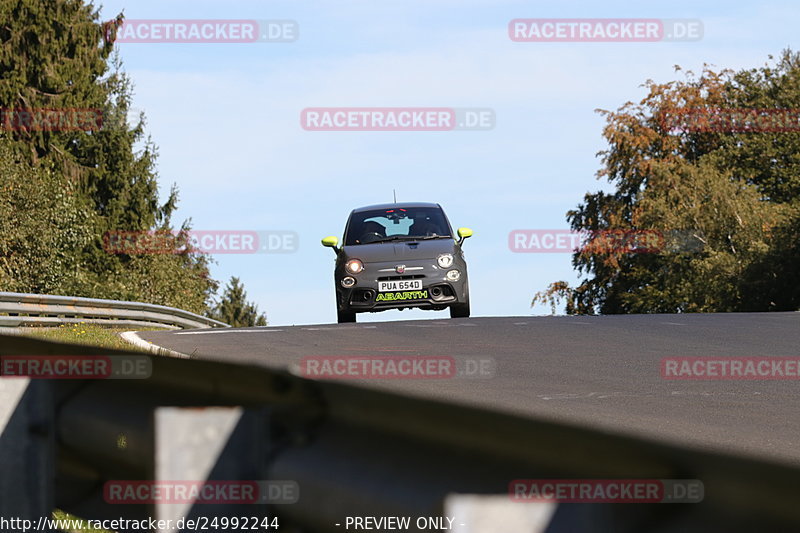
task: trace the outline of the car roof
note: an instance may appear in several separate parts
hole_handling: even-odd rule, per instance
[[[402,203],[394,203],[378,204],[356,208],[351,212],[354,213],[373,210],[376,210],[398,208],[420,208],[424,207],[431,208],[442,208],[439,204],[435,203],[417,202],[404,202]]]

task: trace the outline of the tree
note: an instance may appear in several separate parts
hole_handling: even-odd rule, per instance
[[[586,277],[574,288],[561,280],[535,295],[532,303],[565,301],[568,314],[776,310],[800,309],[800,255],[797,247],[800,224],[800,130],[755,132],[707,128],[674,130],[666,116],[699,110],[715,118],[721,109],[800,109],[800,56],[786,50],[775,64],[752,70],[715,72],[706,66],[699,78],[688,72],[685,80],[661,84],[648,81],[649,94],[638,104],[627,102],[615,112],[601,111],[608,121],[603,133],[610,147],[600,153],[603,167],[598,173],[616,186],[615,193],[587,193],[578,208],[566,214],[573,230],[651,230],[686,236],[700,246],[669,248],[653,254],[631,253],[623,249],[601,250],[588,246],[573,255],[573,266]]]
[[[259,314],[257,306],[254,303],[246,302],[246,293],[238,277],[232,277],[225,289],[221,299],[209,315],[212,318],[226,323],[234,327],[267,326],[267,320],[265,314]]]
[[[51,168],[43,165],[36,167],[14,153],[8,145],[0,142],[0,253],[0,286],[2,290],[11,292],[58,293],[79,268],[79,260],[71,250],[84,248],[95,238],[91,212],[76,195],[75,185]]]
[[[0,290],[135,300],[179,307],[204,314],[218,285],[209,275],[207,256],[177,245],[174,253],[132,254],[109,253],[103,246],[103,236],[112,231],[172,231],[171,216],[177,204],[178,192],[173,186],[163,203],[159,201],[158,175],[156,170],[157,148],[145,134],[144,116],[128,125],[132,85],[114,51],[108,24],[100,24],[98,10],[80,0],[6,0],[0,3],[0,80],[0,144],[4,148],[0,156],[0,209],[7,218],[0,241]],[[99,119],[78,127],[36,127],[33,121],[17,120],[25,114],[50,109],[68,117],[87,113]],[[189,230],[188,221],[179,230]]]

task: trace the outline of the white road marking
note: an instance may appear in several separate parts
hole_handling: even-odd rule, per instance
[[[545,400],[561,400],[584,399],[594,398],[598,399],[602,399],[618,397],[627,397],[650,396],[654,394],[646,392],[642,394],[638,393],[620,392],[590,392],[588,393],[559,393],[547,395],[538,395],[538,398]]]
[[[140,338],[135,331],[127,331],[119,334],[122,339],[151,353],[163,356],[168,356],[186,359],[192,356],[168,349],[151,343]]]
[[[627,392],[615,391],[613,392],[566,393],[558,393],[543,395],[537,395],[537,398],[547,401],[556,400],[576,400],[593,399],[624,398],[661,398],[665,393],[644,391],[636,392]],[[761,395],[761,392],[722,392],[710,391],[674,390],[667,393],[671,396],[699,396],[710,397],[708,396],[738,397],[752,395]]]
[[[237,333],[251,333],[274,332],[281,332],[285,330],[277,329],[266,328],[259,330],[230,330],[224,329],[205,331],[201,331],[179,332],[174,334],[179,335],[187,335],[210,334]]]

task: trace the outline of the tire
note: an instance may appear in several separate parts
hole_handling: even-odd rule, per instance
[[[466,298],[464,302],[452,305],[449,308],[450,315],[451,319],[454,318],[468,318],[470,315],[470,307],[469,288],[468,281],[464,289]]]
[[[356,323],[356,312],[341,311],[337,311],[337,317],[338,323]]]
[[[468,300],[466,303],[460,304],[451,305],[449,308],[450,316],[452,318],[468,318],[470,315],[470,305]]]

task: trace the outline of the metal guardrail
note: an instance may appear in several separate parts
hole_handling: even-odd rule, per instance
[[[190,329],[221,327],[229,327],[228,324],[183,310],[165,306],[135,302],[64,296],[0,292],[0,327],[47,326],[84,322],[110,326],[131,327],[161,327],[169,329],[185,328]]]
[[[280,518],[280,532],[341,532],[347,516],[440,516],[454,513],[448,502],[454,497],[508,501],[509,480],[525,478],[699,479],[705,485],[703,502],[688,504],[559,504],[547,522],[547,532],[588,531],[640,532],[799,531],[800,469],[797,464],[785,464],[671,444],[440,401],[425,400],[340,382],[311,381],[276,369],[208,361],[146,356],[153,366],[148,380],[32,380],[14,401],[0,401],[0,420],[9,420],[4,429],[0,423],[0,511],[34,519],[56,507],[85,518],[163,519],[176,517],[267,516]],[[292,480],[299,488],[299,500],[289,505],[187,505],[176,512],[174,504],[110,504],[104,497],[104,484],[113,480],[187,480],[200,473],[204,480]],[[123,352],[0,335],[0,354],[127,356]],[[479,509],[488,528],[457,529],[452,531],[545,531],[540,528],[502,527],[503,512],[492,516]],[[0,379],[0,397],[3,384],[20,380]],[[514,503],[517,509],[532,504]]]

